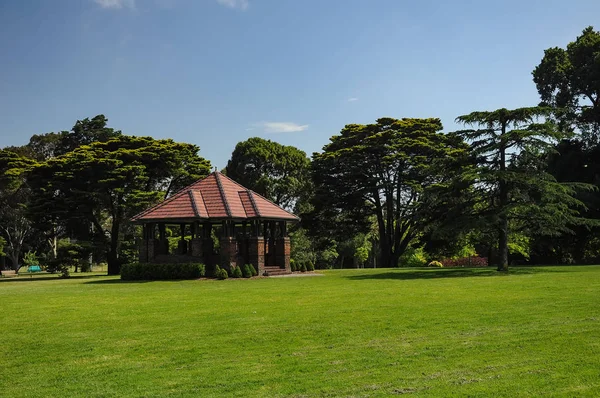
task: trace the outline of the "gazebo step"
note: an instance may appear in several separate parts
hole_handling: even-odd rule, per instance
[[[269,267],[264,267],[264,271],[268,273],[269,276],[280,275],[285,275],[291,273],[284,268],[282,268],[275,266],[267,266]]]

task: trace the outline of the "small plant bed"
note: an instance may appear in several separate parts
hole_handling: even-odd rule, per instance
[[[488,267],[488,259],[485,257],[472,256],[470,257],[466,257],[454,259],[445,259],[441,261],[444,268],[459,267]]]

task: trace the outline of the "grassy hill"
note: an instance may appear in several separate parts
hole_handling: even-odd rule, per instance
[[[112,277],[89,274],[63,281],[51,275],[0,280],[0,367],[0,396],[14,397],[199,396],[350,396],[363,397],[403,394],[418,396],[600,396],[600,266],[572,267],[513,268],[510,275],[501,275],[490,269],[391,269],[326,271],[324,276],[245,280],[126,283]]]

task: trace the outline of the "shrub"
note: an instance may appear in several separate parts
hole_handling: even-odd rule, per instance
[[[61,274],[59,277],[60,278],[65,279],[70,278],[70,275],[69,268],[65,266],[62,266],[60,270]]]
[[[399,263],[401,267],[423,267],[427,265],[427,260],[424,252],[422,248],[408,248],[403,255],[399,258]]]
[[[55,273],[61,273],[62,275],[63,276],[60,276],[65,278],[69,277],[69,267],[63,264],[61,260],[62,259],[53,259],[47,262],[46,271],[54,274]]]
[[[80,264],[81,268],[81,272],[90,272],[92,267],[90,262],[88,261],[82,261]]]
[[[440,268],[444,266],[443,265],[441,262],[437,261],[431,261],[428,265],[428,267],[436,267]]]
[[[298,271],[297,270],[296,264],[294,259],[290,259],[290,267],[292,272]]]
[[[446,259],[442,260],[443,267],[483,267],[488,266],[488,259],[484,257],[480,257],[474,256],[476,257],[466,257],[454,259]]]
[[[194,263],[164,264],[154,263],[132,263],[121,266],[121,280],[167,280],[190,279],[195,279],[205,275],[205,268],[204,264]]]
[[[314,271],[315,269],[314,263],[313,262],[309,260],[307,263],[307,271]]]
[[[242,278],[243,276],[243,274],[241,268],[238,266],[237,266],[233,269],[232,274],[232,278]]]
[[[248,264],[244,264],[242,268],[242,273],[244,278],[248,278],[252,277],[252,273]]]
[[[224,280],[228,278],[229,277],[228,273],[226,269],[220,269],[219,272],[218,276],[217,276],[219,280]]]
[[[39,262],[36,251],[29,251],[24,254],[23,260],[23,264],[27,267],[38,265],[39,265]]]
[[[92,253],[92,246],[87,242],[79,242],[77,243],[71,242],[67,239],[62,239],[58,241],[56,260],[62,265],[75,268],[75,272],[77,272],[82,263],[89,261],[90,254]]]
[[[307,270],[306,266],[303,262],[300,268],[301,273],[302,272],[306,272]]]
[[[256,269],[253,264],[248,264],[252,276],[257,276],[258,274],[257,270]]]

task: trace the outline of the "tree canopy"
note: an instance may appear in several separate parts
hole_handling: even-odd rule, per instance
[[[18,270],[20,266],[20,259],[25,239],[29,236],[32,229],[31,223],[26,216],[27,205],[30,200],[30,192],[26,177],[27,172],[33,168],[35,164],[33,160],[8,150],[0,150],[0,233],[6,243],[5,252],[10,259],[14,269]]]
[[[442,125],[439,119],[404,119],[380,118],[375,124],[365,125],[349,124],[323,148],[323,152],[313,154],[313,176],[316,186],[316,205],[317,211],[324,208],[335,214],[343,215],[359,232],[368,229],[368,216],[376,216],[380,245],[380,262],[385,266],[397,266],[399,257],[413,240],[433,222],[433,209],[440,203],[445,189],[451,186],[460,162],[466,158],[468,148],[457,136],[441,134]]]
[[[290,209],[307,193],[307,186],[310,182],[309,169],[310,161],[304,152],[292,146],[286,146],[270,140],[266,140],[258,137],[254,137],[237,144],[234,150],[225,170],[227,175],[244,186],[264,196],[280,206]]]
[[[109,270],[109,274],[119,274],[119,249],[121,233],[131,217],[145,208],[156,203],[174,190],[208,174],[210,170],[210,163],[197,155],[199,148],[193,145],[176,143],[171,140],[156,140],[149,137],[136,137],[120,135],[105,142],[97,142],[79,147],[73,151],[51,159],[35,168],[30,177],[35,199],[31,211],[33,218],[51,224],[61,219],[80,220],[87,222],[92,226],[95,239],[106,248]]]
[[[566,49],[555,47],[545,50],[543,59],[533,72],[534,81],[543,103],[555,108],[558,117],[564,128],[574,125],[597,143],[600,138],[600,32],[596,31],[591,26],[583,30],[582,34],[573,42],[569,43]]]

